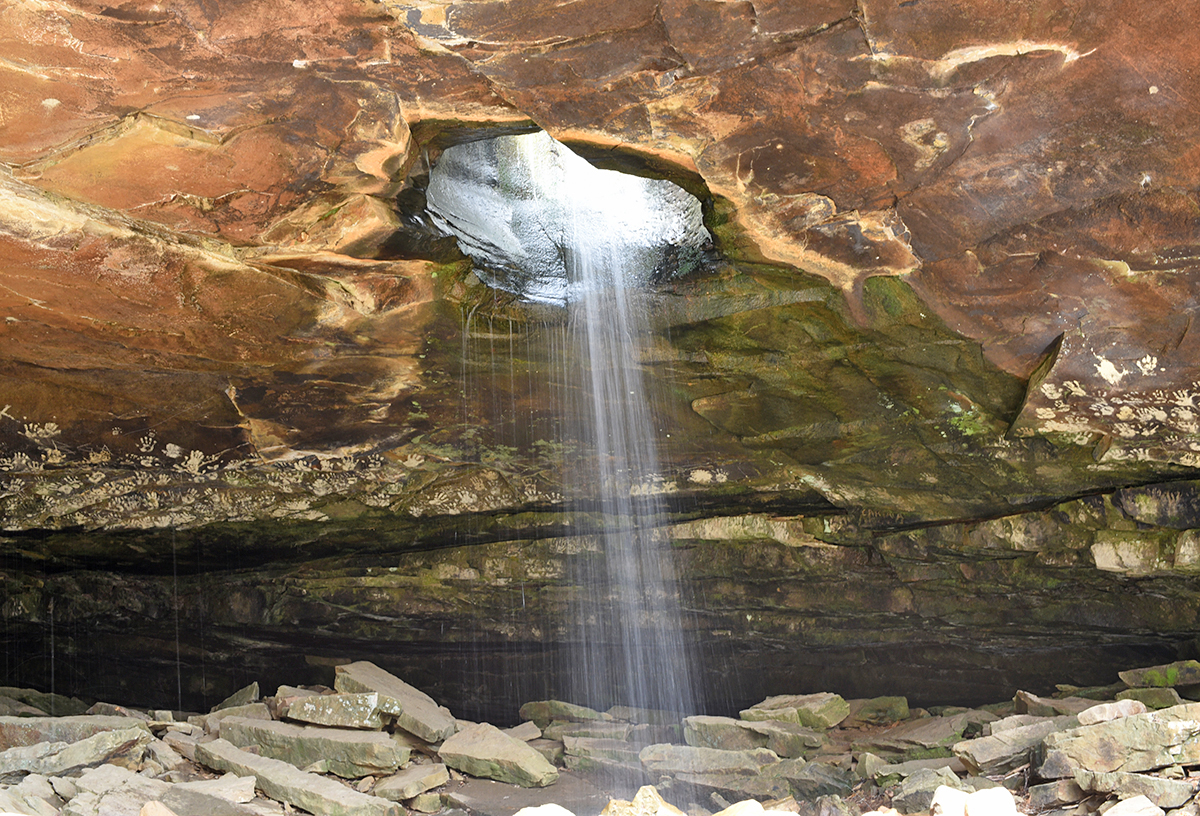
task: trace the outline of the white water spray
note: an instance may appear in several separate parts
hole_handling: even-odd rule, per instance
[[[462,144],[445,151],[431,176],[427,199],[434,219],[454,235],[489,283],[533,301],[564,304],[568,312],[567,342],[557,346],[556,378],[564,385],[563,437],[579,441],[588,454],[570,460],[564,480],[578,518],[595,521],[599,545],[591,556],[583,556],[576,576],[575,628],[561,675],[570,679],[563,697],[601,709],[615,704],[677,712],[694,711],[696,700],[672,554],[666,539],[663,507],[642,487],[661,473],[655,423],[639,357],[649,332],[644,300],[637,296],[656,276],[673,274],[681,259],[697,258],[709,238],[703,226],[699,202],[672,183],[598,170],[543,133]]]

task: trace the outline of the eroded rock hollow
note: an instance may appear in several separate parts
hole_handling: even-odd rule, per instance
[[[147,705],[209,706],[249,679],[325,682],[334,664],[371,658],[468,717],[507,718],[521,702],[554,694],[556,655],[572,638],[564,612],[582,592],[574,564],[602,558],[603,515],[566,496],[563,474],[595,452],[563,430],[549,360],[562,334],[562,308],[499,281],[504,267],[464,253],[425,194],[442,155],[489,139],[544,131],[596,167],[675,184],[698,200],[706,237],[639,290],[650,319],[637,360],[656,414],[661,464],[634,492],[661,496],[678,565],[689,647],[700,653],[709,712],[721,713],[777,693],[816,690],[972,703],[1055,682],[1106,683],[1121,669],[1195,655],[1200,598],[1200,356],[1193,321],[1200,284],[1200,73],[1192,38],[1200,9],[1130,3],[883,1],[408,2],[92,4],[74,1],[0,6],[0,553],[5,683]]]

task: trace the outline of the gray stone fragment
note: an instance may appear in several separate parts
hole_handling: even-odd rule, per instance
[[[1105,812],[1105,816],[1165,816],[1163,809],[1155,805],[1144,796],[1136,796],[1119,802]]]
[[[1075,775],[1075,781],[1083,790],[1104,793],[1113,793],[1123,799],[1139,796],[1144,796],[1157,806],[1165,809],[1181,807],[1195,795],[1195,789],[1189,782],[1141,774],[1120,772],[1100,773],[1081,771]]]
[[[52,717],[62,717],[83,715],[89,704],[78,699],[54,693],[44,692],[34,689],[0,686],[0,696],[14,700],[37,709]]]
[[[217,710],[207,715],[195,715],[188,718],[188,723],[199,727],[209,734],[218,735],[221,721],[229,717],[249,718],[267,721],[273,719],[268,706],[263,703],[250,703],[250,704]]]
[[[361,661],[336,667],[335,687],[337,691],[346,693],[367,692],[377,692],[380,711],[394,717],[398,726],[428,742],[440,742],[454,733],[457,727],[455,719],[448,710],[437,705],[431,697],[368,661]]]
[[[187,788],[182,785],[172,785],[168,791],[163,794],[160,801],[174,812],[183,816],[255,816],[256,811],[243,805],[201,790]]]
[[[872,698],[847,700],[850,712],[846,720],[842,722],[842,727],[852,727],[862,725],[889,725],[906,720],[910,713],[907,698],[902,696],[883,696]]]
[[[296,699],[287,707],[286,718],[293,720],[313,724],[333,727],[378,730],[383,728],[384,723],[379,707],[379,695],[375,692],[343,693],[329,695],[314,695]]]
[[[1079,724],[1075,716],[1062,716],[996,733],[989,736],[964,741],[953,745],[954,754],[973,772],[984,775],[1006,773],[1030,761],[1033,752],[1046,736],[1052,733],[1069,729]]]
[[[249,685],[237,691],[212,708],[213,712],[220,710],[231,708],[236,708],[256,702],[260,699],[260,693],[257,680]]]
[[[881,787],[890,787],[897,784],[920,770],[946,768],[957,774],[967,770],[962,761],[956,757],[943,757],[930,759],[912,760],[904,762],[884,765],[877,769],[873,776],[875,783]]]
[[[766,746],[767,739],[765,734],[751,730],[748,722],[728,717],[704,715],[688,716],[683,720],[684,732],[684,739],[687,745],[725,750],[747,750]]]
[[[308,811],[317,816],[403,816],[403,810],[397,805],[382,798],[357,792],[334,780],[301,771],[289,763],[243,751],[224,739],[197,745],[197,757],[200,762],[214,770],[231,771],[241,776],[255,776],[259,789],[269,797]]]
[[[555,721],[542,730],[542,736],[548,739],[562,739],[568,736],[601,739],[610,739],[625,740],[629,739],[634,726],[628,723],[618,722],[575,722]]]
[[[571,756],[615,761],[636,766],[640,760],[638,747],[623,740],[587,738],[583,737],[565,737],[563,741],[566,755]]]
[[[1135,773],[1177,764],[1188,765],[1200,764],[1200,702],[1175,707],[1054,733],[1046,736],[1037,758],[1037,773],[1045,779],[1072,778],[1081,770],[1101,773],[1120,771]]]
[[[929,810],[937,788],[944,785],[959,790],[964,790],[957,776],[947,768],[940,769],[925,769],[911,775],[900,784],[892,800],[892,806],[902,813],[911,814]]]
[[[951,753],[951,747],[962,740],[964,732],[969,728],[981,728],[983,724],[992,723],[999,718],[989,712],[976,710],[966,710],[938,717],[930,717],[907,721],[876,735],[854,742],[855,750],[867,750],[884,755],[909,756],[915,758],[927,758],[936,751],[948,757]]]
[[[680,773],[673,776],[676,782],[695,789],[700,793],[717,794],[728,800],[758,800],[781,799],[791,796],[791,782],[782,776],[769,776],[765,775],[749,776],[739,774],[719,773],[700,774],[694,773]]]
[[[125,717],[96,715],[76,715],[60,717],[0,717],[0,746],[7,748],[32,745],[43,742],[76,742],[104,731],[124,730],[133,727],[138,727],[150,732],[146,724]]]
[[[514,727],[505,730],[506,734],[516,739],[527,742],[543,737],[542,731],[533,721],[526,721]]]
[[[789,759],[764,769],[763,777],[780,777],[788,780],[792,794],[798,799],[811,800],[824,796],[849,794],[858,780],[854,773],[824,763],[814,762],[805,763],[801,760]]]
[[[76,782],[79,793],[68,802],[62,812],[64,816],[138,816],[141,810],[148,802],[160,800],[171,787],[168,783],[136,774],[125,768],[113,765],[104,765],[86,772]]]
[[[48,775],[67,775],[120,759],[133,763],[140,762],[145,752],[145,746],[153,739],[145,728],[131,727],[121,731],[103,731],[76,742],[45,742],[27,746],[19,746],[0,752],[0,780],[12,780],[29,773]]]
[[[544,787],[558,780],[558,772],[541,753],[527,743],[508,736],[495,726],[484,723],[468,727],[450,737],[443,743],[438,752],[444,763],[450,767],[476,777],[486,778],[527,787]]]
[[[1032,786],[1027,789],[1028,798],[1028,810],[1035,812],[1061,807],[1081,801],[1087,795],[1081,787],[1073,780],[1064,779]]]
[[[414,765],[407,769],[380,781],[375,786],[374,795],[393,801],[405,801],[450,781],[447,766],[440,764],[431,765]]]
[[[1047,717],[1075,715],[1096,704],[1094,700],[1076,697],[1054,698],[1043,698],[1026,691],[1017,691],[1013,699],[1016,713]]]
[[[640,761],[649,772],[666,774],[685,773],[711,774],[728,773],[750,775],[759,773],[763,767],[777,763],[780,759],[777,755],[765,748],[737,751],[729,751],[709,748],[668,744],[655,744],[643,748],[639,754]]]
[[[409,759],[402,746],[385,733],[304,726],[281,722],[229,717],[221,722],[220,737],[238,747],[256,746],[261,755],[285,761],[301,769],[322,761],[328,772],[347,778],[358,778],[369,775],[391,773]]]

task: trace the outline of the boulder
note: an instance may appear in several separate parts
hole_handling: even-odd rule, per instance
[[[1033,812],[1038,812],[1068,805],[1078,802],[1085,798],[1088,794],[1072,779],[1063,779],[1028,787],[1026,792],[1028,796],[1028,809]]]
[[[609,713],[601,712],[582,706],[555,700],[547,700],[524,703],[518,712],[522,719],[534,722],[540,728],[544,729],[554,721],[572,722],[611,721],[615,718]]]
[[[384,723],[379,707],[379,696],[375,691],[366,693],[342,693],[330,695],[313,695],[295,699],[288,705],[286,715],[288,719],[312,724],[342,728],[361,729],[382,729]]]
[[[1148,710],[1157,710],[1183,704],[1183,700],[1175,688],[1171,687],[1147,687],[1143,688],[1131,688],[1116,695],[1118,701],[1131,700],[1141,702]]]
[[[1078,719],[1073,716],[1063,716],[1006,730],[987,736],[961,742],[953,745],[953,752],[972,773],[988,775],[1005,773],[1027,763],[1035,749],[1047,735],[1078,726]]]
[[[237,708],[257,702],[260,698],[259,684],[255,681],[230,695],[212,708],[211,712],[232,708]]]
[[[809,727],[789,722],[782,722],[771,720],[744,723],[746,729],[765,738],[765,747],[781,757],[790,758],[799,757],[810,751],[820,748],[828,742],[824,733]]]
[[[527,787],[543,787],[557,782],[558,772],[541,753],[527,743],[510,737],[494,726],[483,723],[469,726],[450,737],[440,747],[438,754],[447,766],[476,777],[486,778]]]
[[[398,726],[428,742],[441,742],[456,731],[456,722],[448,710],[440,706],[428,695],[368,661],[361,661],[336,667],[335,689],[340,692],[377,692],[379,710],[394,717]]]
[[[882,696],[873,698],[861,698],[848,700],[849,714],[841,724],[844,727],[889,725],[906,720],[910,712],[907,698],[902,696]]]
[[[396,804],[381,798],[359,793],[332,779],[304,772],[287,762],[257,755],[244,751],[223,739],[197,745],[197,757],[201,763],[214,770],[231,771],[241,776],[255,776],[259,789],[269,797],[320,816],[403,816],[403,810]]]
[[[139,721],[131,721],[128,717],[99,715],[75,715],[59,717],[22,717],[0,716],[0,748],[6,749],[18,746],[27,746],[43,742],[76,742],[104,731],[124,730],[133,727],[141,728],[149,732],[147,725]]]
[[[788,781],[792,794],[798,799],[811,801],[823,796],[848,795],[853,789],[858,780],[852,772],[828,764],[815,762],[805,763],[801,760],[789,759],[763,769],[763,777],[779,777]]]
[[[1025,691],[1017,691],[1013,699],[1015,710],[1018,715],[1023,714],[1045,717],[1051,717],[1063,715],[1074,715],[1094,705],[1096,701],[1078,697],[1050,698],[1043,698]]]
[[[741,719],[752,721],[775,720],[796,723],[810,727],[826,729],[834,727],[849,715],[849,706],[841,696],[827,691],[808,695],[781,695],[770,697],[750,708],[740,712]]]
[[[900,763],[887,764],[879,767],[873,775],[874,783],[880,787],[890,787],[897,784],[920,770],[946,768],[957,774],[967,770],[963,762],[958,757],[942,757],[933,759],[911,760]]]
[[[801,757],[807,750],[820,748],[826,741],[823,733],[798,723],[769,720],[751,722],[725,717],[700,715],[684,718],[684,740],[689,745],[727,750],[747,750],[764,746],[782,757]]]
[[[1115,702],[1098,704],[1078,714],[1079,725],[1092,725],[1132,715],[1146,713],[1148,709],[1144,703],[1136,700],[1123,700]]]
[[[626,741],[613,739],[602,739],[582,737],[572,737],[568,736],[563,739],[565,754],[569,756],[613,761],[636,766],[640,760],[638,747]]]
[[[153,801],[158,801],[172,788],[169,783],[137,774],[125,768],[114,765],[103,765],[85,772],[76,782],[78,793],[63,807],[62,816],[138,816],[144,806]]]
[[[744,799],[763,800],[784,798],[792,795],[792,784],[787,778],[763,774],[750,776],[733,773],[679,773],[674,775],[674,783],[692,789],[701,795],[706,794],[711,798],[715,795],[727,800],[734,799]]]
[[[131,727],[123,730],[103,731],[76,742],[44,742],[26,746],[19,746],[0,752],[0,781],[13,779],[31,773],[47,775],[73,775],[84,769],[121,761],[135,765],[143,759],[146,745],[153,739],[145,728]]]
[[[907,721],[875,735],[854,742],[855,750],[867,750],[888,757],[928,758],[935,756],[951,756],[953,745],[963,740],[964,733],[969,729],[979,729],[986,723],[994,722],[999,718],[989,712],[976,710],[967,710],[941,716]]]
[[[410,758],[406,748],[385,733],[297,725],[290,723],[230,717],[222,721],[220,727],[221,738],[240,748],[255,747],[262,756],[282,760],[302,770],[322,761],[328,772],[347,778],[358,778],[369,775],[392,773]]]
[[[628,723],[597,721],[579,722],[555,721],[542,730],[542,736],[548,739],[556,739],[560,740],[567,736],[588,738],[625,740],[629,738],[634,726]],[[537,723],[529,723],[535,727]]]
[[[1080,770],[1101,773],[1120,771],[1135,773],[1178,764],[1200,764],[1200,703],[1192,703],[1158,711],[1129,716],[1093,725],[1080,727],[1047,735],[1037,758],[1037,773],[1045,779],[1075,777]]]
[[[517,726],[510,728],[504,730],[506,734],[516,739],[527,742],[543,737],[542,731],[533,721],[525,721]]]
[[[1196,793],[1195,787],[1188,781],[1172,779],[1142,774],[1121,772],[1095,773],[1088,771],[1080,771],[1075,776],[1075,781],[1084,791],[1116,794],[1121,800],[1137,796],[1144,796],[1155,805],[1164,809],[1178,808],[1191,799]]]
[[[223,720],[230,717],[268,721],[273,719],[269,708],[266,704],[259,702],[244,705],[229,707],[213,711],[209,714],[192,716],[188,718],[188,723],[200,727],[206,732],[215,736],[219,733],[220,725]]]
[[[1200,660],[1185,660],[1161,665],[1134,669],[1118,672],[1120,678],[1128,687],[1170,687],[1196,684],[1200,684]]]
[[[428,764],[426,765],[414,765],[392,776],[379,781],[372,792],[376,796],[398,802],[410,799],[420,794],[447,783],[450,779],[447,766],[440,764]]]
[[[957,776],[947,768],[940,769],[924,769],[915,773],[900,783],[892,799],[892,804],[900,813],[911,814],[929,810],[938,787],[945,786],[961,790],[962,786]]]
[[[638,755],[643,766],[652,773],[671,774],[683,773],[712,774],[727,773],[749,775],[757,774],[765,767],[779,762],[779,757],[768,749],[760,748],[748,750],[732,751],[701,747],[666,744],[655,744],[643,748]]]
[[[655,787],[647,785],[640,788],[631,801],[612,799],[601,812],[601,816],[684,816],[683,812],[663,799]]]
[[[1105,812],[1105,816],[1164,816],[1165,811],[1157,806],[1146,797],[1138,795],[1121,801]]]

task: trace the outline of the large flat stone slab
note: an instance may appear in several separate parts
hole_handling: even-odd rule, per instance
[[[1200,703],[1192,703],[1050,734],[1045,738],[1037,772],[1045,779],[1075,777],[1081,770],[1096,773],[1126,772],[1135,773],[1173,765],[1200,765]]]
[[[374,692],[378,694],[378,705],[381,712],[395,717],[398,726],[428,742],[442,742],[456,731],[456,722],[449,710],[441,707],[428,695],[368,661],[361,661],[336,667],[335,688],[338,692],[351,693]]]
[[[509,736],[493,725],[482,723],[469,726],[450,737],[443,743],[438,753],[446,765],[469,775],[529,787],[543,787],[557,782],[558,772],[541,753],[527,743]]]
[[[0,753],[0,782],[32,773],[50,776],[69,775],[123,758],[135,764],[140,761],[152,737],[146,729],[132,726],[123,730],[103,731],[76,742],[46,742],[14,747]]]
[[[241,749],[224,739],[219,739],[198,745],[196,750],[198,761],[210,768],[221,771],[231,771],[241,776],[255,776],[259,789],[269,797],[305,810],[317,816],[404,816],[404,810],[398,805],[381,798],[357,792],[334,780],[302,771],[287,762],[250,753]]]
[[[297,725],[290,723],[234,717],[228,717],[220,723],[220,737],[241,748],[256,746],[262,755],[287,762],[301,770],[322,762],[327,771],[347,778],[359,778],[367,775],[392,773],[410,758],[408,750],[388,735],[380,732]]]
[[[77,715],[62,717],[28,717],[6,716],[0,717],[0,751],[17,746],[27,746],[43,742],[77,742],[100,732],[140,727],[149,732],[148,727],[143,721],[121,716],[99,715]]]
[[[754,775],[760,773],[764,767],[779,763],[779,756],[764,747],[750,750],[732,751],[701,747],[666,744],[657,744],[644,747],[638,755],[645,768],[653,773],[673,774],[680,773],[705,774],[731,774]]]
[[[826,729],[831,728],[846,718],[850,712],[849,704],[839,695],[829,692],[819,692],[814,694],[794,695],[781,695],[770,697],[750,708],[740,712],[741,719],[751,721],[776,720],[796,723],[810,727]]]
[[[984,775],[1005,773],[1029,762],[1032,753],[1047,735],[1078,726],[1078,719],[1073,716],[1060,716],[1003,731],[987,736],[955,743],[953,753],[974,773]]]
[[[300,698],[291,702],[287,709],[286,718],[311,724],[342,728],[368,729],[381,730],[384,724],[379,707],[379,698],[376,692],[365,693],[341,693],[329,695],[312,695]]]

